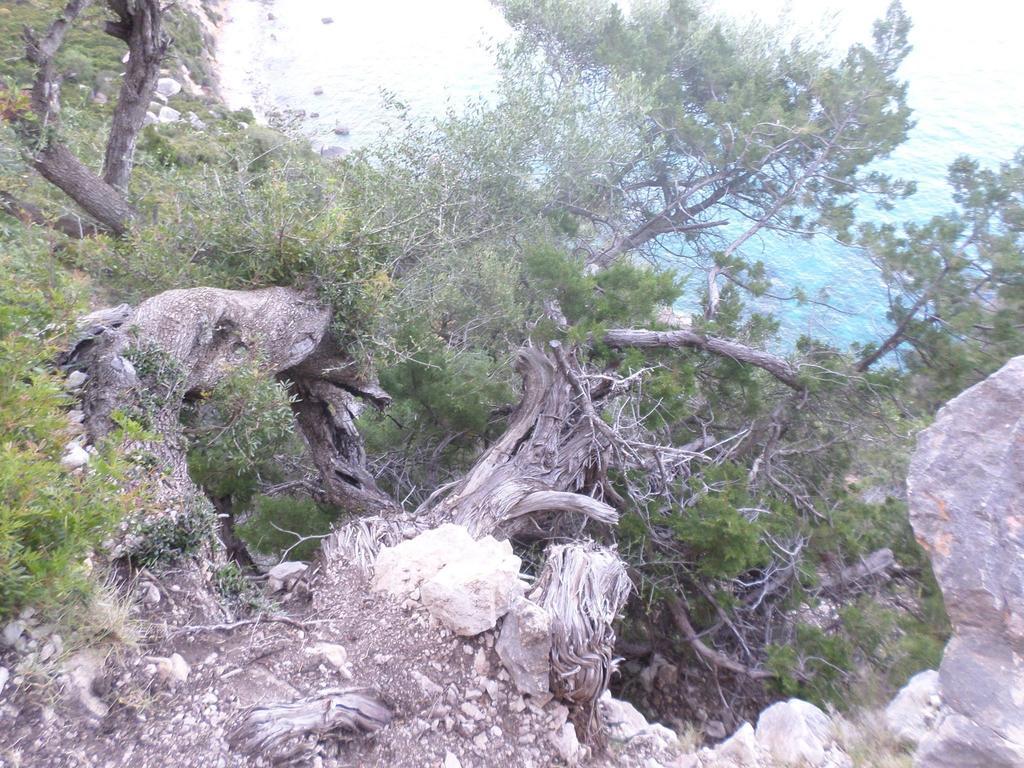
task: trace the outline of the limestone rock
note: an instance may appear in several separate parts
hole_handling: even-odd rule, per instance
[[[494,627],[499,619],[507,613],[513,601],[525,591],[519,576],[521,560],[513,554],[509,541],[499,542],[489,535],[475,541],[464,527],[447,524],[380,551],[374,566],[373,590],[387,592],[397,597],[405,597],[417,589],[423,605],[449,629],[459,635],[472,636]]]
[[[182,85],[176,80],[170,77],[160,77],[157,82],[156,89],[156,93],[165,99],[169,98],[178,94],[182,89]]]
[[[496,650],[504,665],[508,670],[517,689],[523,694],[540,695],[549,692],[551,638],[550,633],[550,617],[546,610],[523,597],[519,597],[514,602],[504,620],[496,646]]]
[[[2,694],[8,680],[10,676],[9,670],[5,667],[0,667],[0,694]]]
[[[746,723],[731,736],[731,737],[716,747],[714,753],[717,759],[740,768],[756,768],[759,764],[757,743],[754,730],[750,723]]]
[[[927,670],[914,676],[899,692],[885,710],[885,717],[887,726],[894,736],[902,741],[916,745],[922,741],[935,724],[939,708],[939,674],[933,670]]]
[[[268,579],[267,585],[270,592],[276,592],[292,588],[295,583],[305,572],[309,568],[306,563],[291,561],[285,561],[271,568],[267,573]]]
[[[651,724],[630,702],[614,699],[609,691],[605,691],[599,701],[602,720],[608,729],[610,735],[615,741],[630,742],[639,738],[648,740],[659,749],[670,749],[678,745],[678,739],[675,733],[661,724]]]
[[[507,613],[513,601],[525,591],[519,576],[521,560],[512,553],[510,543],[505,541],[507,552],[499,546],[493,557],[482,553],[475,557],[450,563],[421,586],[421,597],[423,605],[450,630],[461,636],[472,636],[493,628],[499,619]]]
[[[832,726],[830,719],[822,710],[810,703],[797,699],[782,702],[778,702],[762,712],[758,720],[755,734],[757,743],[772,759],[784,766],[821,766],[825,761],[831,736]]]
[[[309,648],[307,652],[320,656],[336,669],[343,678],[350,681],[353,677],[351,669],[348,662],[348,655],[344,646],[338,644],[326,642],[318,642]]]
[[[72,371],[67,377],[65,381],[66,390],[73,391],[80,389],[88,378],[88,375],[82,371]]]
[[[1024,356],[1015,358],[984,381],[965,391],[942,408],[931,426],[920,434],[908,476],[909,515],[917,538],[929,556],[955,631],[939,668],[940,694],[950,714],[922,741],[916,759],[918,766],[943,768],[947,766],[1001,768],[1024,765],[1024,491]]]
[[[436,574],[455,557],[455,553],[469,550],[476,544],[465,527],[449,523],[427,531],[394,546],[383,548],[377,556],[374,566],[373,590],[387,592],[397,597],[404,596]]]
[[[105,653],[99,648],[89,648],[77,652],[70,657],[66,663],[66,667],[69,684],[69,690],[80,705],[90,714],[96,717],[104,717],[109,709],[106,703],[94,693],[95,682],[101,675],[106,658]]]
[[[584,748],[580,745],[573,725],[567,722],[558,729],[549,733],[549,739],[559,755],[566,764],[572,768],[578,765],[580,761],[584,756]]]
[[[89,462],[90,457],[88,452],[82,446],[77,443],[71,443],[66,446],[65,451],[60,461],[61,467],[70,471],[86,466]]]
[[[173,688],[179,683],[186,682],[191,671],[191,667],[180,654],[174,653],[169,657],[148,657],[148,661],[155,665],[155,672],[161,680],[167,683]]]
[[[157,117],[160,123],[177,123],[181,118],[181,114],[179,111],[167,106],[162,106],[157,114]]]

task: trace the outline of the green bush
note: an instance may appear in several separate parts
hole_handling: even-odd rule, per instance
[[[238,534],[254,551],[267,555],[281,556],[287,551],[289,560],[310,560],[315,556],[320,544],[320,539],[316,538],[298,543],[301,536],[321,537],[328,534],[337,516],[327,507],[316,503],[310,499],[290,496],[258,496],[254,499],[252,511],[244,522],[237,527]]]
[[[293,417],[286,385],[268,378],[257,364],[240,367],[224,378],[206,398],[190,405],[182,416],[189,439],[188,464],[193,479],[211,495],[217,497],[231,497],[236,505],[244,505],[255,492],[260,481],[275,478],[279,471],[277,456],[294,448],[290,443],[293,436]]]
[[[85,474],[69,474],[59,463],[68,435],[67,410],[72,404],[51,364],[60,332],[81,306],[77,287],[52,256],[44,239],[31,232],[9,233],[0,252],[0,617],[27,603],[63,608],[89,593],[90,554],[132,503],[131,496],[120,491],[118,481],[126,468],[112,449],[101,446]]]

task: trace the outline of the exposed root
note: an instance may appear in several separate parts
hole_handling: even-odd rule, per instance
[[[317,696],[286,703],[254,708],[247,712],[229,738],[233,748],[250,755],[269,757],[277,763],[293,761],[312,751],[325,736],[337,739],[351,739],[377,731],[391,722],[393,714],[374,693],[356,690],[331,689],[320,692]]]
[[[552,689],[557,697],[569,704],[574,710],[574,718],[586,738],[598,736],[597,701],[607,689],[616,664],[614,655],[615,635],[612,625],[632,589],[624,563],[613,550],[590,543],[549,546],[544,568],[537,584],[542,594],[540,602],[552,617],[551,636]]]

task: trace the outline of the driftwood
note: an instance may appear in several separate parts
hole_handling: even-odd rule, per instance
[[[229,741],[234,749],[248,755],[269,757],[279,763],[299,759],[311,752],[322,739],[350,739],[370,734],[388,725],[394,716],[391,711],[377,696],[362,690],[329,689],[314,696],[287,703],[257,707],[247,711],[230,735]]]

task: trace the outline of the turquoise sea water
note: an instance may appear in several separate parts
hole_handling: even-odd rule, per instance
[[[509,35],[502,17],[486,0],[447,0],[430,4],[417,0],[380,0],[370,3],[341,0],[231,0],[219,50],[224,95],[232,107],[305,111],[300,127],[316,146],[356,147],[370,140],[388,125],[381,92],[390,91],[416,114],[428,117],[488,92],[496,80],[489,46]],[[990,164],[1008,160],[1024,140],[1024,64],[1019,37],[1024,26],[1024,4],[995,0],[952,3],[941,0],[904,0],[913,21],[913,51],[902,68],[917,123],[908,142],[883,164],[886,171],[918,181],[919,192],[895,211],[896,219],[922,219],[949,210],[951,203],[945,184],[946,167],[963,152]],[[779,310],[788,340],[805,331],[827,336],[839,344],[876,338],[885,331],[885,294],[878,276],[859,255],[822,238],[811,240],[768,238],[748,242],[746,252],[765,261],[780,294],[799,284],[809,296],[826,298],[839,312],[812,305],[784,304]],[[787,31],[826,40],[839,52],[857,40],[869,40],[872,20],[884,12],[886,0],[839,2],[824,0],[719,0],[708,4],[726,17],[782,19]],[[867,209],[869,218],[884,215]]]

